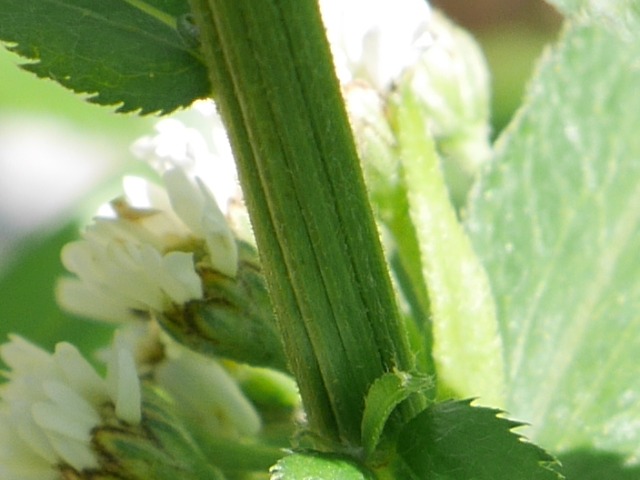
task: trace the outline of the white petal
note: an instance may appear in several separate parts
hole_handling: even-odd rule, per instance
[[[141,395],[140,382],[137,373],[134,358],[128,347],[124,338],[117,331],[114,341],[108,366],[107,381],[112,399],[115,405],[116,416],[127,423],[138,424],[141,419]]]
[[[34,442],[25,441],[20,433],[14,427],[16,418],[11,416],[10,412],[3,412],[0,416],[0,465],[7,465],[7,462],[41,464],[50,465],[55,459],[55,455],[48,441],[41,431],[42,437],[37,440],[34,449]]]
[[[90,430],[97,425],[100,420],[98,416],[96,421],[83,415],[76,417],[73,416],[73,412],[66,408],[52,403],[42,402],[38,402],[32,405],[32,414],[37,426],[44,430],[48,437],[53,433],[58,434],[63,437],[90,444]],[[53,448],[57,450],[56,445],[52,444]]]
[[[158,383],[171,394],[185,415],[202,427],[225,434],[255,435],[261,427],[261,420],[252,404],[248,401],[233,378],[214,360],[187,350],[183,347],[176,346],[180,353],[172,359],[165,362],[157,369],[156,376]]]
[[[63,461],[77,470],[82,470],[86,468],[97,468],[98,464],[97,459],[88,442],[75,440],[60,434],[51,433],[49,436],[56,452]]]
[[[51,361],[50,354],[33,344],[27,341],[18,335],[13,334],[9,336],[10,342],[0,345],[0,356],[5,363],[14,371],[22,371],[37,368]]]
[[[16,434],[9,425],[9,420],[0,415],[0,478],[4,480],[31,480],[50,479],[55,480],[59,479],[59,474],[51,462],[44,458],[39,456],[25,443]],[[53,454],[51,458],[56,458]]]
[[[202,230],[201,219],[204,201],[198,187],[194,184],[183,170],[179,168],[174,168],[166,172],[163,177],[171,203],[173,209],[183,222],[198,236],[202,236]]]
[[[80,240],[66,244],[61,251],[61,259],[63,264],[66,269],[82,278],[99,278],[101,272],[97,265],[98,258],[100,249],[98,245],[94,245],[89,242]]]
[[[189,300],[202,297],[202,289],[200,277],[196,273],[193,261],[193,254],[184,252],[171,252],[162,257],[154,250],[150,248],[143,248],[141,251],[141,260],[145,267],[146,274],[155,281],[159,288],[176,304],[182,304]]]
[[[61,342],[56,345],[54,357],[69,387],[77,392],[85,399],[95,405],[99,404],[108,398],[104,380],[99,376],[93,367],[82,355],[77,348],[66,342]],[[45,383],[43,386],[49,398],[55,398],[49,389],[49,383]]]
[[[170,252],[164,256],[162,262],[164,271],[167,273],[163,278],[162,288],[172,299],[176,304],[182,304],[190,300],[202,298],[203,294],[202,289],[202,282],[194,267],[193,254],[182,252]]]
[[[49,440],[42,429],[37,426],[32,417],[31,412],[28,412],[28,415],[22,415],[18,418],[14,418],[15,422],[15,428],[20,439],[26,445],[39,457],[43,458],[51,463],[55,463],[56,459],[55,452]]]
[[[124,245],[112,243],[107,250],[112,263],[103,266],[107,277],[109,287],[115,292],[129,299],[132,304],[138,302],[150,309],[162,310],[164,303],[164,297],[157,283],[147,275],[141,256],[141,247],[130,243]]]
[[[117,323],[140,320],[133,312],[129,300],[103,287],[102,288],[86,283],[74,278],[62,278],[57,281],[55,293],[58,304],[65,310],[76,315],[111,323]],[[141,304],[138,308],[145,308]]]
[[[204,201],[204,207],[201,222],[212,267],[228,276],[233,277],[237,274],[238,264],[238,254],[235,239],[227,223],[214,198],[204,184],[198,178],[198,184],[201,190]]]
[[[347,2],[340,0],[321,0],[320,6],[331,46],[338,75],[341,81],[345,83],[357,78],[368,81],[379,90],[385,90],[396,80],[403,70],[415,61],[424,46],[422,37],[426,34],[430,16],[430,10],[427,2],[420,0],[397,0],[393,2],[386,0],[355,0]]]
[[[101,402],[91,402],[82,397],[80,393],[75,391],[70,387],[59,382],[53,381],[49,381],[44,383],[43,387],[50,402],[40,402],[60,408],[60,416],[66,412],[72,419],[76,423],[86,425],[89,429],[100,423],[101,419],[95,407],[101,404]]]

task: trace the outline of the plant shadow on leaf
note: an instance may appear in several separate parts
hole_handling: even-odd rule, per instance
[[[627,480],[636,480],[640,478],[640,466],[628,466],[624,465],[624,459],[616,453],[585,449],[577,449],[559,456],[559,459],[563,466],[563,472],[567,480],[599,480],[604,479]]]

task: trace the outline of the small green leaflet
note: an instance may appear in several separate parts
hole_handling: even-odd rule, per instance
[[[395,407],[415,393],[424,392],[432,386],[431,378],[423,376],[413,376],[409,373],[396,371],[386,373],[372,384],[365,400],[365,408],[362,421],[362,444],[365,450],[365,454],[369,455],[373,453],[379,441],[388,419]]]
[[[199,52],[189,45],[177,30],[177,19],[188,13],[188,3],[182,0],[0,0],[0,40],[7,43],[10,50],[30,60],[23,68],[41,77],[47,77],[78,93],[88,93],[90,102],[106,105],[118,105],[117,112],[167,113],[190,104],[196,99],[210,95],[210,86],[205,66],[200,59]]]
[[[364,471],[351,460],[344,457],[332,454],[324,454],[316,452],[311,452],[307,453],[298,453],[287,456],[280,460],[271,470],[271,480],[373,480],[372,476]]]
[[[402,164],[402,176],[405,183],[410,216],[415,226],[422,264],[422,272],[428,289],[433,333],[433,358],[435,362],[438,381],[438,395],[442,398],[478,397],[483,404],[498,407],[504,404],[504,385],[502,344],[489,280],[480,259],[473,250],[468,236],[459,222],[451,202],[434,142],[429,133],[428,121],[414,93],[407,87],[400,89],[396,104],[389,111],[398,140],[398,154]]]
[[[553,469],[557,464],[553,458],[539,447],[523,440],[521,436],[510,431],[523,424],[498,417],[500,410],[470,406],[470,400],[439,403],[429,407],[409,422],[400,434],[397,448],[397,452],[418,479],[453,480],[556,480],[564,478]]]

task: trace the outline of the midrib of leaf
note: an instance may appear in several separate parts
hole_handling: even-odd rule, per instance
[[[154,35],[148,31],[131,28],[130,26],[122,24],[102,15],[98,15],[93,11],[59,0],[43,0],[62,8],[79,12],[84,16],[93,18],[116,28],[136,32],[140,35],[150,38],[159,43],[167,45],[175,49],[180,49],[193,54],[192,51],[184,46],[166,41],[163,37]],[[176,31],[176,21],[169,15],[163,12],[145,4],[137,0],[123,0],[123,3],[127,4],[147,14],[151,17],[166,25]],[[148,9],[142,6],[146,5]],[[140,6],[134,4],[140,4]]]
[[[556,271],[562,267],[561,263],[556,260],[562,255],[562,247],[566,242],[572,229],[570,227],[570,222],[566,222],[552,250],[552,254],[544,270],[539,277],[531,305],[522,321],[521,334],[518,338],[515,346],[513,350],[512,360],[510,365],[508,378],[516,378],[524,360],[525,360],[528,343],[532,338],[531,332],[537,315],[540,310],[540,303],[543,298],[546,291],[552,286],[549,279],[554,277]],[[533,217],[532,223],[535,230],[539,229],[540,222],[536,221],[535,206],[531,210]],[[532,201],[536,196],[530,190],[529,197]]]
[[[145,13],[168,26],[174,29],[176,28],[176,19],[172,16],[154,7],[143,1],[139,0],[122,0],[126,3],[132,6]]]
[[[558,387],[566,373],[578,349],[582,343],[588,327],[591,312],[603,297],[615,266],[616,261],[634,234],[639,231],[640,221],[640,185],[627,202],[625,213],[616,222],[612,239],[599,264],[599,274],[596,281],[592,282],[583,297],[584,301],[580,306],[576,308],[574,317],[564,334],[561,342],[563,348],[557,350],[550,363],[555,367],[551,369],[547,379],[548,389],[552,394],[538,397],[538,401],[534,403],[533,418],[540,418],[542,422],[547,421],[546,414],[550,405],[555,401],[559,390]],[[599,379],[588,388],[598,390],[597,383],[604,381],[606,369],[601,369]],[[578,418],[580,409],[573,409],[572,418]],[[611,357],[615,356],[616,349],[612,349],[612,354],[606,364],[611,365]],[[636,323],[630,322],[627,328],[638,327]],[[584,396],[580,404],[583,409],[586,403]],[[620,344],[624,343],[624,339],[629,337],[622,337]]]
[[[629,322],[625,330],[620,333],[619,340],[616,344],[611,346],[611,353],[591,385],[590,388],[596,391],[600,390],[604,382],[608,376],[608,372],[617,367],[622,359],[623,352],[625,352],[625,344],[629,342],[629,338],[635,335],[640,326],[640,317],[634,322]],[[591,400],[588,395],[582,396],[577,405],[572,411],[568,419],[568,423],[573,423],[580,419],[584,414],[588,406],[588,402]],[[572,439],[572,432],[567,429],[562,432],[561,436],[558,437],[556,442],[558,451],[564,451],[571,447]]]

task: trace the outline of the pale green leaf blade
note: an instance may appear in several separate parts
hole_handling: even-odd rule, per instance
[[[504,341],[508,391],[507,408],[513,416],[533,424],[528,436],[556,453],[589,446],[633,456],[640,452],[640,277],[640,138],[637,117],[640,111],[640,44],[624,41],[607,30],[577,24],[566,31],[557,48],[547,56],[531,86],[525,106],[509,132],[500,140],[494,166],[477,192],[467,225],[492,281]]]
[[[358,466],[351,460],[341,456],[330,454],[325,454],[309,452],[310,453],[298,453],[287,456],[280,460],[271,470],[271,480],[308,480],[312,479],[323,480],[371,480],[374,478]]]
[[[621,32],[631,37],[636,36],[640,33],[640,3],[636,0],[548,0],[548,2],[554,5],[562,12],[568,16],[579,16],[586,18],[595,23],[605,25],[613,31]]]
[[[555,480],[562,478],[555,470],[556,463],[552,457],[539,447],[525,441],[511,430],[522,424],[496,416],[502,413],[498,410],[471,406],[469,400],[464,401],[446,402],[432,405],[409,422],[400,434],[398,445],[398,452],[400,456],[418,478],[441,480]]]
[[[429,293],[433,338],[433,356],[436,366],[439,397],[451,398],[477,397],[485,405],[501,407],[504,402],[504,376],[501,344],[493,299],[486,273],[457,217],[455,210],[451,203],[433,140],[429,135],[428,121],[412,92],[404,88],[392,114],[398,138],[398,148],[411,216],[419,242],[422,270]]]
[[[376,380],[371,386],[365,399],[365,407],[362,422],[362,445],[367,456],[373,453],[380,439],[388,419],[395,408],[412,394],[428,391],[432,385],[432,378],[424,376],[415,376],[405,372],[395,371],[388,372]]]
[[[0,40],[8,43],[10,49],[31,61],[22,67],[41,77],[48,77],[77,92],[90,94],[89,101],[104,105],[117,105],[120,112],[139,111],[144,114],[158,111],[165,113],[190,104],[194,99],[207,96],[210,92],[206,70],[197,52],[178,31],[178,20],[189,12],[188,4],[181,0],[0,0]]]

